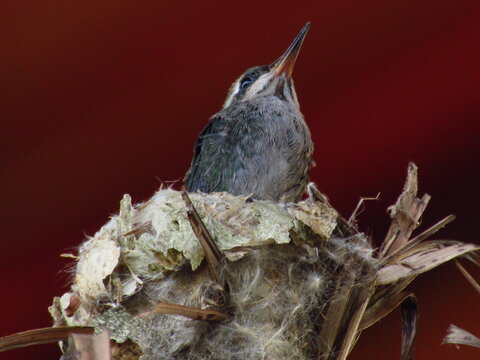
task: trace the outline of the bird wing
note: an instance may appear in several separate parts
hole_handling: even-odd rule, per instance
[[[204,128],[201,132],[194,147],[194,154],[191,165],[184,178],[184,184],[186,189],[191,192],[199,190],[204,192],[219,191],[224,191],[218,188],[219,184],[215,184],[215,177],[219,179],[215,171],[220,171],[221,165],[216,162],[219,153],[226,142],[225,129],[228,123],[219,116],[214,116]]]

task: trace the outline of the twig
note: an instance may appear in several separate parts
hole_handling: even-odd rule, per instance
[[[93,327],[73,326],[59,326],[61,327],[42,328],[20,332],[0,338],[0,352],[22,347],[40,344],[53,343],[65,340],[73,333],[82,334],[93,334]]]
[[[462,274],[467,280],[475,289],[480,295],[480,285],[466,269],[462,266],[458,260],[455,260],[455,263],[457,267]]]
[[[380,192],[375,196],[377,197],[361,197],[357,204],[357,205],[353,212],[348,220],[348,224],[351,226],[353,226],[353,222],[354,222],[356,217],[359,213],[360,208],[366,200],[367,201],[374,201],[372,200],[378,201],[381,193]]]

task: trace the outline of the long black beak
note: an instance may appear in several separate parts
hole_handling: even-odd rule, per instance
[[[284,54],[272,64],[270,66],[272,72],[274,72],[275,76],[279,76],[280,74],[284,73],[290,78],[299,52],[310,26],[310,22],[307,22],[305,26],[301,30],[292,43],[288,48]]]

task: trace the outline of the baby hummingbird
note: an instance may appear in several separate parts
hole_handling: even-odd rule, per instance
[[[234,195],[250,196],[255,199],[289,202],[299,201],[305,190],[312,161],[313,144],[310,133],[300,109],[291,75],[297,56],[310,25],[308,22],[282,56],[270,65],[250,68],[233,83],[221,110],[213,116],[198,137],[194,150],[193,160],[184,180],[186,191],[217,192],[227,192]]]

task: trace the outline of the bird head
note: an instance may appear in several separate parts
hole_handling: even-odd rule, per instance
[[[309,21],[302,29],[288,48],[283,55],[271,64],[266,66],[258,66],[251,68],[246,71],[232,84],[227,97],[222,108],[226,108],[237,102],[246,101],[261,97],[275,96],[284,101],[299,106],[293,83],[292,74],[297,57],[304,39],[310,26]]]

